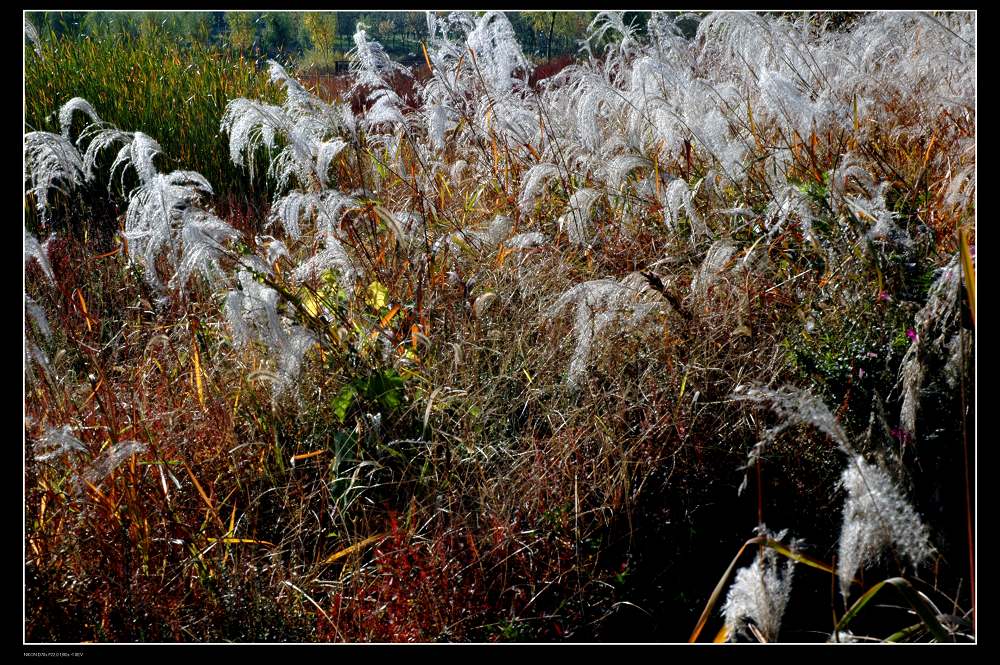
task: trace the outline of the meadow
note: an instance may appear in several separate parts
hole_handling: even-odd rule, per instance
[[[24,637],[26,642],[495,642],[975,642],[976,13],[651,15],[642,29],[614,11],[597,14],[575,60],[529,61],[504,13],[428,15],[419,67],[402,67],[358,24],[348,77],[325,87],[276,61],[254,62],[235,52],[134,37],[60,39],[25,22],[24,239]]]

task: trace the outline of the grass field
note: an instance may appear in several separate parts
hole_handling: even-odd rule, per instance
[[[970,12],[757,15],[654,16],[641,35],[617,13],[601,13],[588,30],[592,48],[572,62],[529,63],[503,13],[429,17],[420,68],[401,68],[359,27],[349,76],[332,84],[229,54],[139,38],[72,41],[25,33],[24,376],[25,640],[29,642],[836,641],[975,641],[976,14]],[[694,39],[677,27],[696,19]]]

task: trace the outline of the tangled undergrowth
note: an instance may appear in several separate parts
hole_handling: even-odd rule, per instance
[[[315,97],[275,61],[270,78],[285,100],[231,99],[220,122],[233,167],[267,176],[274,199],[265,215],[220,205],[210,181],[161,149],[155,125],[123,129],[104,121],[95,100],[69,99],[58,110],[59,132],[26,132],[25,321],[26,640],[31,641],[287,641],[696,640],[711,625],[721,641],[973,640],[976,20],[974,13],[873,13],[830,24],[809,15],[710,14],[685,38],[677,19],[654,13],[643,35],[616,13],[601,13],[590,27],[581,60],[537,82],[504,14],[428,16],[425,71],[414,79],[358,26],[352,55],[354,86],[340,103]],[[122,214],[92,221],[109,230],[103,245],[65,224],[66,211],[87,201],[113,201]],[[28,70],[45,54],[26,23]],[[868,603],[888,583],[906,606]],[[732,574],[754,545],[754,563]]]

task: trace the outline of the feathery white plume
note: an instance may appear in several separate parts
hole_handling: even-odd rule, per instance
[[[886,472],[877,466],[867,463],[861,455],[855,455],[849,460],[841,479],[841,485],[847,493],[843,514],[843,522],[839,544],[838,569],[842,594],[846,599],[854,576],[861,567],[875,563],[884,551],[893,549],[915,566],[927,559],[933,552],[926,526]]]

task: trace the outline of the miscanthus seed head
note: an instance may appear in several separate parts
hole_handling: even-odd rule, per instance
[[[873,564],[889,549],[915,566],[930,557],[933,551],[927,527],[887,473],[879,467],[869,463],[860,455],[855,455],[849,462],[842,476],[840,483],[847,493],[843,514],[843,522],[839,546],[838,567],[842,593],[847,598],[851,581],[858,570],[864,566]]]
[[[757,554],[752,564],[738,571],[722,608],[727,632],[731,638],[737,635],[749,636],[749,627],[751,623],[768,643],[778,639],[782,621],[791,592],[795,562],[791,559],[779,560],[778,553],[767,547]],[[787,532],[781,532],[774,539],[781,540]]]

